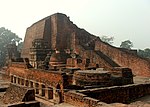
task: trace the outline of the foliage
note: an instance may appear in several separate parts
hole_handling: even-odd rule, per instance
[[[138,53],[138,55],[144,58],[150,58],[150,49],[149,48],[145,48],[147,49],[141,50],[139,48]]]
[[[1,27],[0,30],[0,66],[3,66],[5,62],[6,58],[7,50],[7,45],[10,44],[18,44],[16,45],[20,44],[20,42],[21,38],[20,38],[14,33],[9,30],[4,28],[5,27]]]
[[[17,49],[20,53],[23,46],[23,42],[19,42],[17,48]]]
[[[129,49],[129,50],[133,47],[133,43],[129,40],[126,40],[122,42],[120,46],[122,48]]]
[[[113,44],[114,37],[103,36],[101,37],[100,37],[102,41],[108,43],[109,44]]]

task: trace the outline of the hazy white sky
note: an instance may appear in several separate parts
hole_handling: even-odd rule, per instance
[[[121,42],[128,39],[132,41],[134,45],[134,48],[140,48],[142,49],[148,47],[150,48],[150,0],[0,0],[0,27],[4,27],[9,29],[20,37],[24,38],[26,29],[28,27],[39,20],[45,17],[58,12],[63,13],[70,17],[71,21],[73,21],[78,27],[83,28],[89,32],[97,36],[107,35],[108,36],[114,36],[115,38],[114,43],[115,41],[114,45],[119,46]]]

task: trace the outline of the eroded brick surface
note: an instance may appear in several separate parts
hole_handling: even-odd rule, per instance
[[[5,95],[4,93],[3,99],[2,99],[4,104],[10,104],[22,102],[27,101],[34,101],[35,99],[35,97],[34,90],[28,89],[22,86],[18,86],[13,84],[12,83],[8,89],[7,88]]]
[[[63,87],[63,73],[62,73],[58,71],[57,72],[55,71],[49,71],[34,69],[25,69],[21,67],[15,67],[17,66],[17,62],[16,64],[12,64],[12,67],[9,67],[9,70],[11,75],[15,75],[19,77],[21,77],[25,79],[29,80],[33,81],[31,80],[38,82],[43,83],[48,86],[51,86],[56,87],[59,83],[61,86],[62,89]]]
[[[149,95],[150,93],[150,87],[149,89],[150,84],[134,84],[132,85],[120,86],[112,87],[92,89],[84,90],[76,92],[77,91],[70,91],[65,93],[64,96],[64,101],[67,103],[72,104],[79,107],[102,107],[100,106],[105,107],[114,107],[112,106],[120,107],[121,105],[127,107],[133,106],[137,107],[139,105],[137,104],[136,106],[136,102],[131,104],[132,105],[120,104],[123,103],[127,103],[131,102],[136,99],[139,98],[140,98],[145,95]],[[116,103],[114,104],[106,104],[108,103]],[[141,105],[143,104],[138,104]],[[103,103],[104,102],[106,103]],[[146,103],[145,104],[146,106]]]
[[[96,66],[96,64],[100,67],[102,67],[108,70],[110,70],[114,67],[120,67],[118,66],[128,67],[132,69],[134,74],[136,75],[145,76],[150,76],[150,62],[137,56],[135,53],[111,46],[103,42],[99,39],[100,38],[89,33],[83,29],[78,28],[76,25],[71,22],[69,18],[65,15],[60,13],[56,13],[41,20],[35,23],[27,29],[21,56],[25,58],[30,58],[29,51],[30,53],[30,48],[32,47],[32,43],[34,39],[43,39],[46,43],[47,41],[49,49],[53,50],[57,50],[61,51],[67,49],[73,50],[73,52],[77,54],[84,59],[85,58],[89,58],[90,60],[89,66]],[[86,68],[83,66],[87,66],[87,65],[83,63],[74,66],[79,67],[82,69]]]

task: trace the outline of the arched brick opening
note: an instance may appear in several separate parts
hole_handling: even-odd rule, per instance
[[[24,79],[22,77],[21,81],[21,85],[24,85]]]
[[[11,75],[11,83],[13,83],[13,75]]]
[[[25,80],[25,86],[29,87],[27,86],[29,86],[29,81],[27,80]]]
[[[96,64],[96,68],[99,68],[100,67],[99,64]]]
[[[45,96],[45,85],[42,84],[42,94],[40,95]]]
[[[35,83],[35,89],[36,87],[35,93],[38,94],[39,94],[39,84],[37,83]]]
[[[61,89],[60,84],[58,84],[56,88],[56,92],[58,96],[58,102],[61,103],[63,102]]]
[[[31,81],[29,81],[29,87],[33,88],[33,82]]]
[[[18,84],[22,83],[21,82],[21,80],[18,76]]]

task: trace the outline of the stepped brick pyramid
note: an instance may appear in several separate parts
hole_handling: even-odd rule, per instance
[[[127,50],[115,47],[101,41],[100,38],[89,33],[86,30],[78,28],[74,23],[70,21],[69,16],[68,18],[65,14],[57,13],[40,20],[29,27],[27,29],[24,41],[24,44],[21,55],[24,58],[30,58],[30,49],[32,46],[32,42],[36,39],[43,39],[47,44],[47,48],[51,50],[56,50],[61,51],[66,50],[68,49],[73,50],[74,53],[78,55],[82,58],[89,58],[91,64],[97,64],[99,67],[104,68],[107,70],[110,70],[117,67],[127,67],[132,69],[134,75],[143,76],[150,76],[150,61],[146,59],[144,59],[140,57],[134,52]]]

